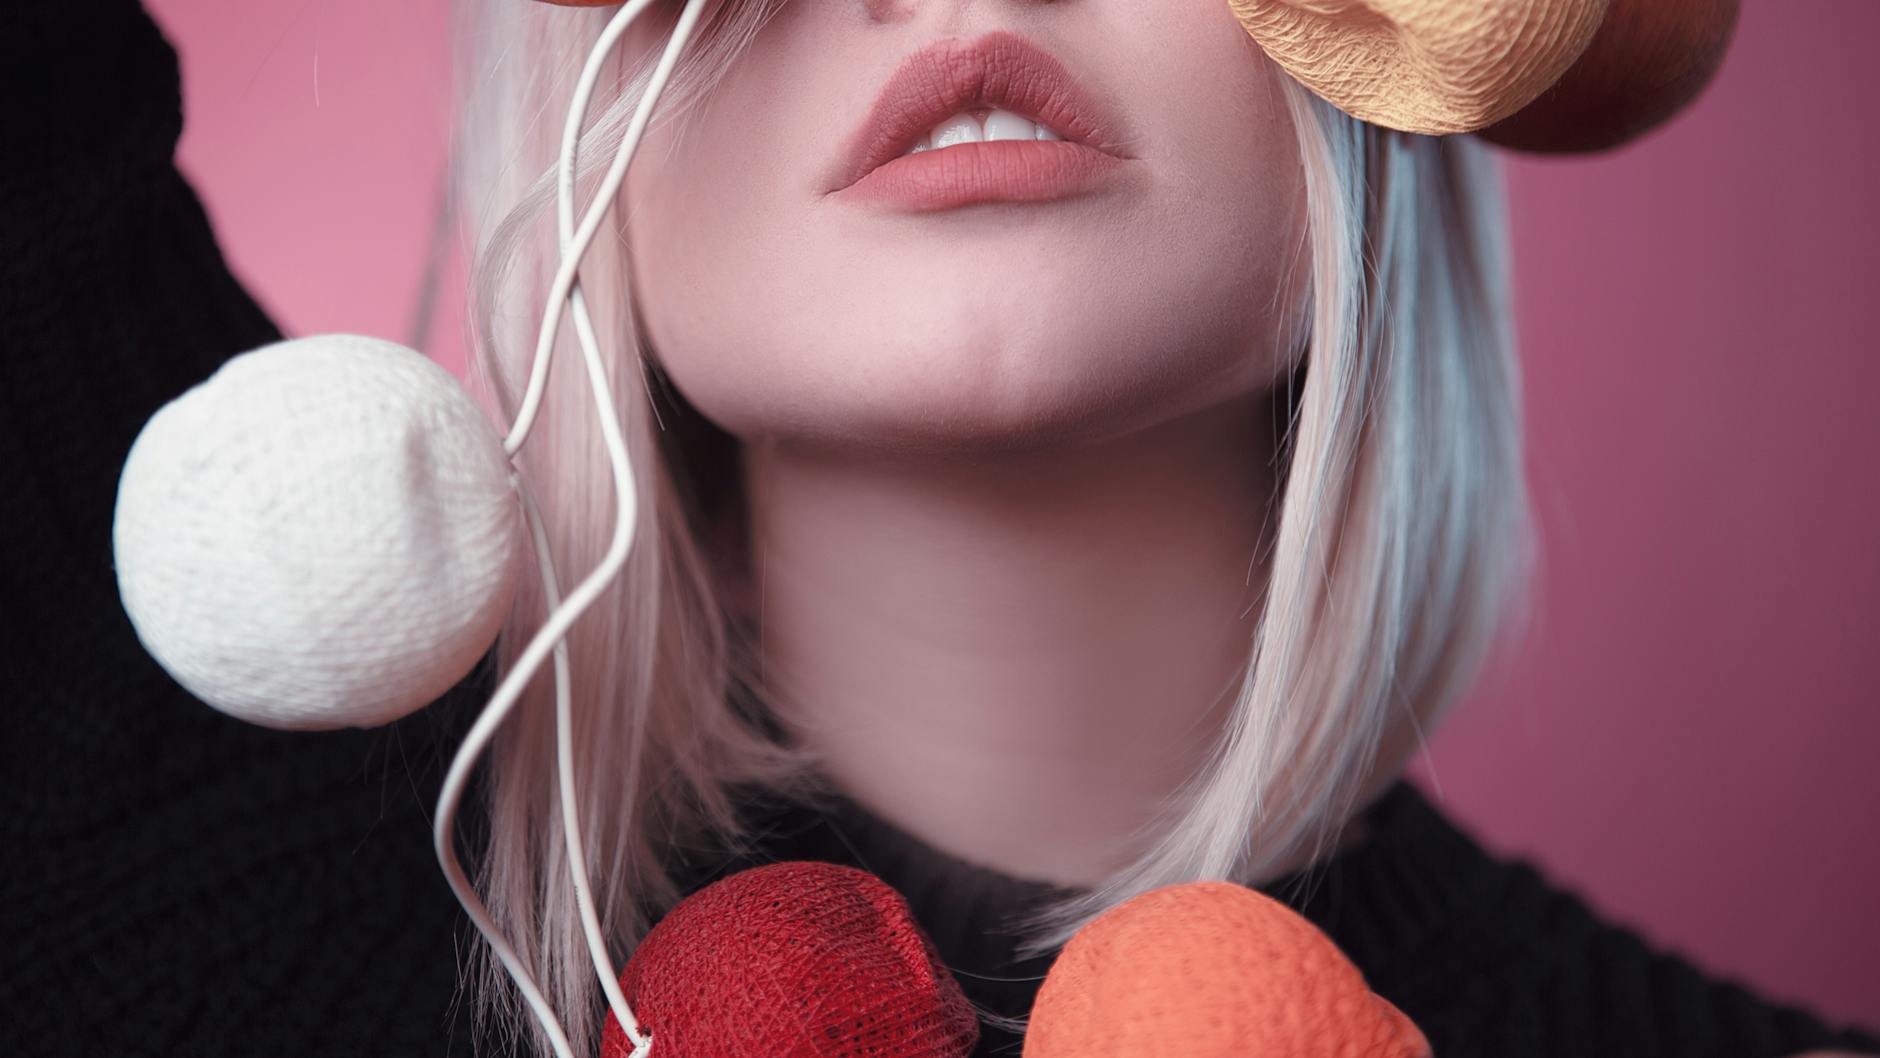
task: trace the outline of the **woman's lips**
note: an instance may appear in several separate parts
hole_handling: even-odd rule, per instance
[[[914,212],[946,210],[978,202],[1036,202],[1069,197],[1102,187],[1124,160],[1083,144],[1062,140],[995,140],[960,144],[896,157],[837,193],[842,200]]]
[[[1057,58],[1017,33],[999,30],[973,37],[936,40],[908,55],[887,80],[867,114],[838,150],[825,193],[841,200],[912,211],[930,211],[989,201],[1039,201],[1066,197],[1098,188],[1131,157],[1124,147],[1134,138],[1105,98],[1086,91]],[[908,153],[924,133],[954,115],[977,108],[1006,110],[1053,131],[1060,140],[1003,139],[961,143]]]

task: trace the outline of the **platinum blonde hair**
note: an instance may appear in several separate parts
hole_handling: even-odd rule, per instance
[[[1284,94],[1296,129],[1308,209],[1301,379],[1294,379],[1269,577],[1236,700],[1212,755],[1139,860],[1038,921],[1033,946],[1052,947],[1101,910],[1152,887],[1197,879],[1259,880],[1295,856],[1317,857],[1335,837],[1390,740],[1428,728],[1472,681],[1525,592],[1532,561],[1500,178],[1488,149],[1469,137],[1429,138],[1390,132],[1350,118],[1287,79]],[[636,475],[640,520],[626,569],[571,632],[576,793],[594,898],[615,959],[623,961],[657,915],[679,899],[678,850],[712,850],[737,842],[737,789],[792,787],[811,762],[766,731],[750,654],[714,572],[713,543],[699,514],[729,472],[659,409],[669,407],[628,297],[590,297],[603,348],[619,351],[610,380]],[[527,375],[541,297],[559,257],[553,226],[555,153],[571,86],[607,15],[508,0],[473,0],[458,30],[465,115],[454,188],[474,260],[475,385],[510,419]],[[477,882],[492,915],[558,1010],[576,1053],[596,1051],[604,1005],[591,973],[561,837],[551,680],[537,679],[496,741],[484,778],[487,818]],[[610,475],[582,377],[563,348],[521,468],[540,507],[559,569],[592,569],[606,547],[614,513]],[[712,8],[674,73],[652,121],[680,121],[786,0],[736,0]],[[638,67],[615,55],[607,83],[617,84],[583,150],[581,184],[591,187],[624,131],[657,49]],[[526,1033],[533,1024],[508,978],[484,950],[478,970],[481,1015]],[[589,292],[628,290],[625,239],[603,232],[581,268]],[[539,585],[524,583],[497,650],[502,672],[545,616]]]

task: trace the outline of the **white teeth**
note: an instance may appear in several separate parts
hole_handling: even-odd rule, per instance
[[[1062,136],[1047,127],[1009,111],[995,109],[990,112],[983,122],[966,112],[955,114],[936,126],[905,153],[910,154],[966,143],[1003,140],[1061,140]]]
[[[979,142],[985,138],[980,123],[968,114],[956,114],[934,127],[930,134],[932,146],[938,149],[962,143]]]
[[[1035,140],[1038,126],[1028,119],[1014,113],[1002,110],[993,110],[985,120],[984,128],[986,141],[1003,140]]]

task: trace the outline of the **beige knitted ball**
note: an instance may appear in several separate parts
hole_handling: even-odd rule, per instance
[[[120,477],[113,531],[115,563],[123,605],[143,645],[183,687],[217,709],[263,726],[292,729],[367,727],[390,722],[429,703],[469,672],[494,640],[515,588],[524,527],[502,442],[479,407],[448,372],[414,350],[369,336],[331,335],[281,342],[235,357],[208,379],[159,409],[136,439]]]
[[[1601,24],[1609,0],[1228,0],[1243,26],[1270,57],[1302,84],[1343,111],[1374,124],[1414,133],[1443,134],[1477,131],[1516,112],[1557,81],[1586,48]]]

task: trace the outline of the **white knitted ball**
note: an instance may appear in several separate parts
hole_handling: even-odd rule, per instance
[[[115,562],[122,602],[144,646],[182,686],[217,709],[265,727],[309,730],[386,724],[433,701],[469,672],[493,641],[514,592],[524,527],[502,442],[481,410],[448,372],[412,349],[368,336],[328,335],[281,342],[236,357],[153,415],[136,440],[121,473],[113,531]]]

